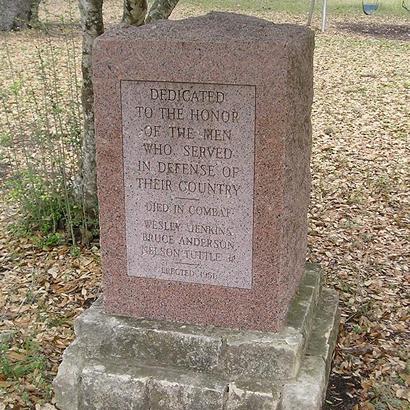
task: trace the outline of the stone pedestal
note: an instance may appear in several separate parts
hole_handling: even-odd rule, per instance
[[[237,409],[261,410],[266,409],[300,409],[307,410],[320,409],[324,398],[330,367],[331,356],[335,345],[339,320],[337,295],[335,291],[321,288],[321,276],[317,266],[309,265],[290,307],[286,325],[279,333],[231,330],[207,326],[184,325],[153,320],[143,320],[109,315],[103,312],[100,300],[77,319],[75,327],[77,339],[67,350],[54,383],[58,407],[63,410],[166,409],[230,410]]]

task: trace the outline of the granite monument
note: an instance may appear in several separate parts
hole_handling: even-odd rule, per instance
[[[105,278],[104,301],[106,311],[113,314],[199,324],[276,331],[283,325],[288,307],[303,274],[306,251],[307,217],[310,189],[310,173],[313,36],[311,31],[299,26],[280,26],[254,19],[226,14],[212,14],[208,16],[169,23],[155,23],[144,27],[113,30],[97,40],[94,57],[95,106],[102,257]]]
[[[97,39],[93,60],[102,262],[104,274],[104,297],[76,321],[77,340],[67,349],[55,383],[57,401],[62,409],[291,409],[296,408],[319,409],[323,399],[338,326],[337,294],[321,287],[319,268],[305,265],[307,242],[307,214],[310,194],[311,110],[313,91],[313,33],[305,27],[275,24],[261,19],[228,13],[215,13],[179,21],[163,21],[136,28],[114,28]]]

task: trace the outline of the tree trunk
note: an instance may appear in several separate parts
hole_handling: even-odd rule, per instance
[[[83,51],[82,68],[83,78],[82,99],[84,118],[84,128],[82,142],[82,192],[85,210],[88,215],[93,216],[97,208],[97,192],[96,173],[95,150],[95,138],[94,119],[91,58],[94,40],[98,36],[104,32],[102,10],[103,0],[79,0],[82,27],[83,31]],[[122,20],[124,24],[138,26],[151,21],[168,18],[172,11],[178,3],[178,0],[155,0],[147,18],[145,18],[147,13],[147,0],[124,0],[124,7]]]
[[[151,8],[145,21],[147,23],[163,19],[168,19],[168,18],[177,4],[179,0],[155,0]]]
[[[8,31],[18,29],[23,29],[29,27],[32,19],[32,9],[33,3],[37,0],[0,0],[0,31]]]
[[[97,208],[97,192],[96,175],[94,115],[93,104],[92,71],[92,54],[93,44],[96,37],[104,32],[102,9],[103,0],[79,0],[79,5],[81,17],[81,23],[83,31],[82,62],[83,88],[82,86],[82,100],[84,119],[84,127],[82,141],[82,193],[86,213],[94,216]]]
[[[41,1],[42,0],[32,0],[31,13],[31,22],[34,24],[39,22],[39,8]]]
[[[311,0],[310,3],[309,15],[308,16],[307,26],[311,26],[313,16],[315,5],[315,0]]]
[[[139,26],[144,24],[145,19],[148,7],[147,0],[124,0],[123,9],[123,13],[122,22],[127,25],[132,25]]]

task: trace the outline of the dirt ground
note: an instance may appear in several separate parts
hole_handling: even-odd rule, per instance
[[[393,40],[410,41],[410,29],[409,24],[394,24],[382,23],[376,24],[360,22],[338,22],[336,26],[338,30],[345,31],[348,33],[354,34],[354,33],[368,37],[373,37],[377,38]]]
[[[326,285],[339,290],[342,321],[326,401],[325,409],[410,409],[409,318],[409,198],[410,174],[409,170],[410,84],[409,61],[410,50],[409,21],[401,17],[330,16],[328,29],[324,34],[317,31],[315,61],[315,97],[312,115],[313,129],[312,173],[313,177],[312,202],[309,215],[309,261],[321,263],[326,275]],[[8,200],[3,183],[13,173],[6,161],[0,159],[1,191],[0,208],[0,347],[0,409],[54,409],[50,383],[56,372],[64,349],[73,339],[73,319],[96,298],[100,291],[100,271],[99,248],[97,242],[73,255],[68,245],[38,247],[33,238],[17,237],[7,229],[18,217],[15,205]],[[48,34],[41,30],[1,34],[14,62],[14,68],[30,78],[30,61],[36,58],[36,48],[50,38],[58,50],[67,46],[64,33],[68,25],[80,59],[80,36],[78,14],[74,8],[72,21],[61,22],[61,15],[70,16],[68,2],[58,0],[49,4],[47,14],[43,8],[40,17],[47,22]],[[286,22],[303,23],[306,18],[265,11],[257,14],[278,23]],[[106,1],[105,15],[107,28],[122,15],[117,1]],[[174,14],[174,19],[204,12],[196,7],[180,5]],[[0,67],[1,87],[8,87],[11,81],[7,65],[2,63]],[[320,24],[316,18],[314,28]]]

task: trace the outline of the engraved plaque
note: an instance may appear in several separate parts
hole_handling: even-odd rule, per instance
[[[255,112],[255,86],[135,81],[121,81],[121,86],[127,254],[128,275],[149,278],[250,289],[252,285],[252,256]]]

